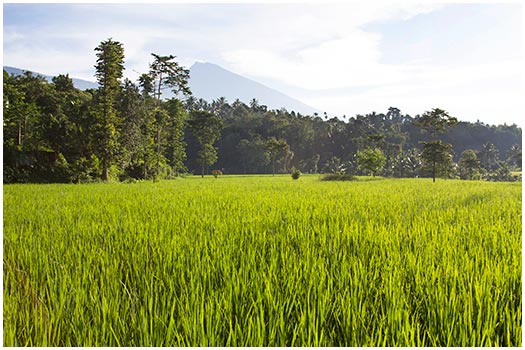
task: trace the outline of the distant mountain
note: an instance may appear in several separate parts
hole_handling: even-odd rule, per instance
[[[94,82],[83,80],[82,79],[72,78],[73,83],[76,88],[79,89],[83,90],[90,89],[94,89],[98,88],[98,84]],[[13,75],[11,74],[18,75],[23,75],[26,70],[21,69],[13,67],[5,66],[3,66],[3,68],[8,74]],[[31,72],[35,75],[38,75],[43,77],[49,82],[53,81],[52,80],[53,76],[51,76],[36,72]]]
[[[283,107],[290,111],[294,111],[306,114],[312,114],[318,110],[280,92],[257,82],[227,70],[217,65],[209,63],[201,63],[197,62],[190,67],[190,79],[189,84],[192,92],[195,97],[204,99],[210,102],[220,97],[225,97],[231,103],[237,98],[243,102],[248,103],[254,98],[258,100],[259,104],[268,106],[271,109],[279,109]]]
[[[279,109],[283,107],[290,111],[295,111],[304,114],[312,114],[320,111],[280,92],[255,81],[234,73],[212,63],[201,63],[197,62],[190,67],[190,78],[189,85],[193,95],[197,98],[202,98],[209,102],[220,97],[225,97],[231,104],[236,98],[247,104],[254,98],[258,100],[259,104],[268,106],[271,109]],[[79,89],[84,90],[98,87],[97,83],[76,78],[72,78],[74,86]],[[10,74],[20,75],[24,74],[25,70],[7,66],[2,67]],[[51,82],[53,76],[46,75],[41,73],[33,72],[33,74],[43,76],[47,81]],[[164,97],[171,97],[172,93],[166,93]]]

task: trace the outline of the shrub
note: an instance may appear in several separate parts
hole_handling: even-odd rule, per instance
[[[297,168],[292,168],[291,173],[291,175],[292,179],[296,180],[299,179],[299,178],[301,174],[300,170],[296,169]]]
[[[327,174],[321,177],[320,181],[357,181],[357,179],[354,175],[348,174],[334,173],[336,174]]]

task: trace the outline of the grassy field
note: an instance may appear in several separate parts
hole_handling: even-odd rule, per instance
[[[468,181],[417,179],[381,179],[353,182],[320,182],[315,175],[293,181],[289,176],[229,177],[216,179],[196,177],[155,183],[64,185],[4,185],[3,319],[5,346],[445,346],[522,346],[521,221],[522,183],[495,183]]]

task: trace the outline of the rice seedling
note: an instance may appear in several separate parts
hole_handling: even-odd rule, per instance
[[[297,182],[285,176],[190,178],[152,183],[65,185],[4,185],[4,291],[4,346],[522,346],[521,235],[521,183],[496,183],[410,179],[346,182],[320,182],[317,176],[303,175]]]

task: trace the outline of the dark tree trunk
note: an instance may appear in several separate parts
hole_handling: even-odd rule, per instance
[[[155,178],[156,178],[159,176],[160,170],[160,163],[161,149],[160,138],[161,130],[159,125],[157,132],[157,166]]]
[[[21,122],[19,122],[18,127],[18,145],[20,146],[22,143],[22,126]]]
[[[103,160],[103,181],[106,182],[108,181],[109,177],[108,161],[108,157],[106,155]]]

